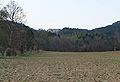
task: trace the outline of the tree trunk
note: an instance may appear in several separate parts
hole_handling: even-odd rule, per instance
[[[7,21],[9,22],[7,22],[10,32],[9,39],[8,48],[6,48],[6,50],[4,52],[4,56],[8,55],[5,53],[9,50],[13,50],[12,47],[12,41],[13,33],[14,31],[12,25],[13,27],[12,22]],[[14,53],[13,55],[15,55]]]

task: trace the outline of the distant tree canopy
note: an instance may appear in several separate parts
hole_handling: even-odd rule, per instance
[[[11,43],[11,48],[22,53],[26,52],[27,51],[33,51],[33,50],[37,51],[41,50],[52,51],[80,51],[84,52],[102,51],[109,51],[120,50],[120,23],[118,22],[115,23],[111,25],[105,27],[99,28],[92,30],[81,29],[69,28],[64,28],[60,30],[56,33],[51,32],[40,29],[41,30],[36,30],[29,28],[31,27],[26,26],[23,24],[13,22],[9,21],[9,23],[10,23],[14,26],[14,30]],[[0,42],[1,54],[2,52],[2,51],[9,47],[9,37],[10,33],[9,29],[9,25],[6,24],[6,21],[0,21]]]
[[[56,33],[52,33],[51,35],[48,31],[38,30],[40,31],[35,31],[34,34],[36,40],[38,45],[38,49],[54,51],[107,51],[120,50],[120,23],[119,21],[111,25],[105,27],[99,28],[92,30],[80,29],[70,28],[66,28],[66,27],[58,31],[60,32]]]

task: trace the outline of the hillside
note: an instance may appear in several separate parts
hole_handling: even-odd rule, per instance
[[[33,45],[34,37],[33,33],[31,29],[30,27],[29,29],[29,27],[22,24],[8,21],[0,21],[0,52],[3,53],[7,48],[11,48],[16,51],[23,53],[24,51],[28,51],[28,50],[32,49],[32,46],[30,45]],[[10,36],[12,32],[11,41],[11,45],[9,45],[10,40]]]
[[[73,49],[70,50],[75,51],[104,51],[119,50],[120,48],[119,43],[120,45],[120,22],[118,22],[120,21],[116,22],[111,25],[109,25],[105,27],[98,28],[91,30],[84,29],[70,28],[64,28],[60,30],[58,34],[60,38],[59,40],[65,40],[67,43],[64,45],[62,44],[64,46],[63,48],[67,47],[68,46],[68,48],[72,48]],[[65,45],[67,44],[67,46],[65,46]],[[71,47],[75,47],[73,48]]]
[[[105,27],[97,28],[92,30],[73,28],[68,28],[66,27],[62,29],[57,30],[57,34],[55,30],[55,34],[53,29],[52,32],[43,30],[35,30],[23,24],[7,21],[0,21],[0,52],[3,53],[9,46],[10,38],[11,29],[9,29],[11,24],[12,32],[12,40],[11,42],[12,46],[10,46],[13,49],[17,52],[19,52],[23,53],[27,51],[35,50],[39,50],[56,51],[107,51],[120,50],[120,21],[116,22],[111,25],[109,25]]]

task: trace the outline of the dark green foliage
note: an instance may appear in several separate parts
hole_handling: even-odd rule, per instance
[[[44,31],[44,35],[43,36],[43,32],[39,31],[38,30],[40,36],[36,38],[38,39],[36,39],[38,42],[39,46],[41,46],[40,49],[54,51],[107,51],[120,50],[120,36],[119,38],[120,34],[120,23],[119,21],[111,25],[105,27],[99,28],[92,30],[80,29],[72,28],[68,28],[66,27],[59,31],[56,35],[52,36],[49,36],[48,32],[46,31]]]
[[[9,24],[12,24],[12,29],[14,30],[12,38],[12,43],[11,41],[12,46],[10,46],[12,50],[13,50],[17,53],[24,53],[28,51],[37,51],[41,50],[56,51],[89,51],[87,52],[94,51],[107,51],[120,50],[120,22],[117,22],[111,25],[104,27],[91,30],[82,29],[66,28],[61,29],[57,34],[47,31],[40,29],[42,30],[35,30],[26,26],[22,24],[13,22],[7,21],[0,21],[0,53],[3,53],[8,47],[9,49],[9,43],[10,33],[8,22],[9,22]],[[15,52],[10,52],[13,53]]]
[[[34,43],[33,44],[34,40],[34,36],[32,31],[31,28],[28,27],[22,24],[12,22],[8,21],[0,21],[0,46],[1,50],[0,51],[2,52],[6,50],[8,48],[10,48],[19,52],[23,53],[28,50],[32,50],[33,45]],[[11,46],[9,46],[10,31],[9,26],[8,24],[12,24],[12,28],[14,31],[13,30],[13,35],[11,39],[12,39],[11,44]]]

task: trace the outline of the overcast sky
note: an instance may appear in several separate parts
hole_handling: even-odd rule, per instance
[[[76,28],[91,29],[105,26],[113,23],[120,20],[120,0],[14,0],[18,2],[20,6],[24,9],[27,14],[27,21],[26,25],[27,25],[35,29],[44,28],[42,29],[56,28],[60,28],[67,27]],[[11,0],[4,0],[4,3],[7,3]]]

